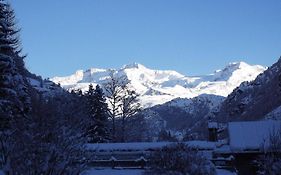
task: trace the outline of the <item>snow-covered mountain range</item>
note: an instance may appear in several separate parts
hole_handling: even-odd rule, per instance
[[[250,65],[244,62],[235,62],[227,65],[224,69],[218,70],[211,74],[202,76],[186,76],[171,70],[156,70],[150,69],[140,64],[134,63],[135,64],[126,65],[119,69],[113,69],[116,73],[117,76],[125,76],[130,81],[130,85],[140,94],[140,101],[143,107],[149,107],[167,102],[177,98],[192,98],[204,94],[211,94],[225,97],[244,81],[252,81],[267,68],[259,65]],[[85,71],[79,70],[75,73],[69,76],[63,77],[55,77],[50,80],[58,84],[59,84],[64,88],[68,90],[76,89],[80,89],[84,92],[87,91],[89,84],[99,84],[101,85],[107,81],[110,73],[110,69],[100,69],[92,68]]]
[[[270,67],[262,74],[257,77],[254,81],[250,82],[244,82],[231,93],[224,101],[221,106],[219,110],[214,117],[220,121],[229,122],[227,121],[248,120],[258,120],[266,118],[276,119],[280,118],[279,113],[280,115],[281,103],[281,56],[279,60]]]

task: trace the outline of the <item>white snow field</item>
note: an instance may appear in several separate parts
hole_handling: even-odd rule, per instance
[[[136,92],[140,94],[140,102],[144,108],[153,106],[158,104],[162,104],[176,98],[192,98],[204,94],[212,94],[226,97],[229,94],[244,81],[250,81],[255,79],[257,75],[263,72],[267,68],[257,65],[252,65],[242,62],[236,62],[228,64],[223,70],[218,70],[211,74],[200,76],[186,76],[172,70],[152,70],[140,64],[135,63],[130,65],[127,65],[119,69],[114,69],[116,76],[125,76],[130,82],[130,86],[136,90]],[[107,81],[111,69],[100,69],[92,68],[85,71],[79,70],[75,73],[69,76],[52,78],[51,81],[61,85],[64,88],[68,90],[76,89],[80,89],[84,92],[87,91],[89,84],[102,84]]]

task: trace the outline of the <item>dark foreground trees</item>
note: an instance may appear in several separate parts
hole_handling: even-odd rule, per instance
[[[111,127],[111,132],[112,140],[115,141],[116,141],[116,122],[117,118],[120,114],[120,106],[123,88],[123,87],[126,83],[127,79],[126,81],[125,77],[117,77],[114,71],[115,70],[111,70],[108,80],[103,86],[104,86],[108,100],[109,116],[112,124]]]
[[[32,112],[28,119],[30,121],[25,121],[24,127],[21,135],[15,135],[15,137],[22,137],[17,139],[21,144],[12,156],[12,162],[11,170],[20,174],[25,174],[24,172],[30,172],[26,174],[43,174],[41,175],[57,174],[78,174],[85,168],[84,145],[87,141],[83,135],[86,124],[84,120],[85,116],[81,111],[80,106],[76,106],[82,101],[76,96],[63,92],[55,94],[55,97],[44,97],[40,95],[32,96]]]
[[[131,82],[126,77],[122,75],[118,75],[114,70],[111,70],[109,77],[106,82],[106,83],[103,84],[105,91],[106,95],[108,99],[109,117],[112,123],[112,127],[111,134],[113,142],[122,141],[120,142],[125,142],[126,129],[127,125],[127,120],[134,115],[139,112],[141,108],[139,103],[138,94],[129,86],[129,82]],[[118,127],[117,125],[120,123]],[[118,131],[118,136],[117,134]]]
[[[126,134],[127,120],[136,114],[141,110],[140,104],[138,99],[139,95],[133,90],[131,90],[128,86],[124,86],[123,89],[123,94],[121,98],[120,110],[121,118],[121,141],[123,142],[127,141],[125,140]]]
[[[95,88],[95,90],[92,85],[90,83],[88,92],[86,94],[87,102],[89,109],[89,113],[90,117],[89,121],[89,125],[87,133],[88,141],[91,143],[102,143],[109,142],[110,138],[110,134],[108,128],[108,117],[109,117],[108,113],[108,109],[105,97],[104,96],[103,91],[98,84]]]
[[[83,151],[84,139],[83,135],[85,126],[84,120],[85,116],[80,108],[80,97],[75,94],[70,94],[62,90],[49,96],[43,95],[29,84],[25,74],[29,71],[25,70],[23,58],[20,54],[18,32],[14,20],[14,13],[9,4],[5,1],[1,0],[0,3],[0,158],[1,168],[5,173],[10,175],[17,174],[24,174],[35,175],[40,174],[44,175],[59,174],[78,174],[83,168],[84,156]]]
[[[30,99],[28,91],[28,85],[26,80],[21,74],[25,69],[23,64],[23,58],[20,54],[18,34],[18,30],[15,25],[15,18],[14,13],[9,4],[5,1],[0,1],[0,155],[1,153],[0,160],[2,168],[5,172],[11,172],[11,166],[15,163],[12,158],[21,142],[20,141],[18,135],[23,133],[22,128],[24,127],[21,123],[28,118],[31,109],[30,104]]]

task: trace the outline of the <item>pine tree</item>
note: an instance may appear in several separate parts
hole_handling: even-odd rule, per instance
[[[28,93],[28,87],[26,79],[19,73],[26,71],[23,60],[24,56],[20,56],[19,43],[18,34],[19,30],[16,28],[14,12],[11,8],[9,4],[5,3],[4,1],[0,1],[0,94],[1,98],[0,101],[2,105],[0,106],[2,107],[0,111],[6,113],[6,119],[1,118],[0,120],[2,121],[2,119],[7,122],[0,122],[5,125],[8,125],[8,121],[18,116],[22,116],[27,114],[30,110],[30,101]]]
[[[16,82],[14,81],[14,77],[16,73],[16,69],[14,59],[13,57],[14,53],[14,49],[13,45],[15,44],[14,41],[9,39],[10,38],[9,34],[11,29],[8,27],[7,10],[7,5],[2,2],[0,2],[0,98],[1,96],[0,103],[0,110],[1,116],[0,120],[1,124],[1,130],[6,129],[9,127],[9,122],[12,118],[16,103],[18,103],[16,98],[17,94],[15,90],[16,86]]]
[[[18,135],[23,133],[22,131],[25,126],[23,121],[27,118],[30,110],[30,100],[28,92],[28,87],[26,79],[19,73],[25,70],[24,66],[23,57],[20,56],[19,43],[18,34],[19,30],[17,30],[15,23],[15,19],[14,12],[11,8],[9,4],[4,1],[0,1],[0,142],[1,162],[3,170],[7,173],[11,174],[11,170],[12,158],[15,153],[16,149],[24,138],[23,138]]]
[[[106,100],[104,96],[103,91],[98,84],[94,90],[92,84],[89,84],[89,89],[87,93],[87,97],[88,101],[90,118],[90,125],[87,133],[89,140],[89,142],[94,143],[101,143],[108,142],[109,140],[109,134],[107,126],[108,124],[108,110]]]

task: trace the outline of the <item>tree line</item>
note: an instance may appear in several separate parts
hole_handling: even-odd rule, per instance
[[[88,140],[91,143],[122,142],[125,142],[127,122],[128,119],[138,113],[141,109],[140,104],[138,99],[139,95],[129,85],[129,81],[126,77],[122,76],[117,76],[113,69],[111,70],[108,78],[102,86],[98,85],[94,88],[92,84],[90,84],[87,92],[83,95],[86,99],[86,103],[90,124],[88,128],[87,134]],[[76,93],[77,93],[82,94],[80,89]],[[75,93],[75,91],[71,92]]]

